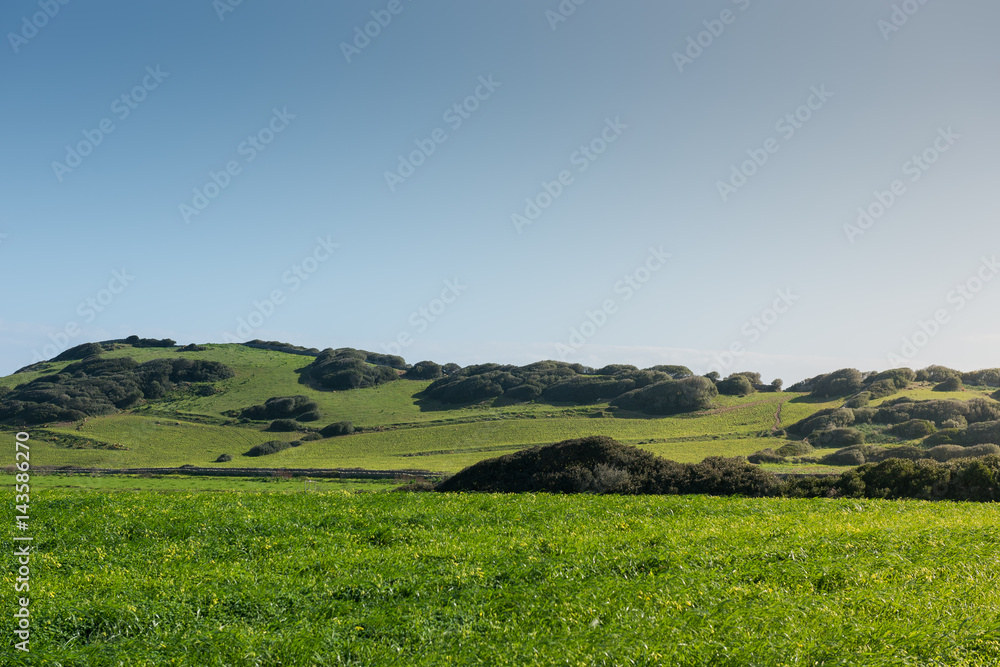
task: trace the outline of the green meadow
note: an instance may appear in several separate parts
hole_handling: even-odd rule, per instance
[[[715,666],[780,665],[867,666],[912,665],[985,666],[1000,663],[1000,520],[993,505],[910,501],[749,499],[700,496],[643,497],[522,495],[518,496],[334,492],[296,493],[146,491],[118,492],[40,487],[33,498],[32,519],[36,550],[31,559],[31,652],[15,652],[8,640],[0,651],[0,664],[75,666],[248,665],[642,665]],[[5,552],[5,588],[13,587],[13,558]],[[12,636],[13,618],[4,614],[4,636]]]

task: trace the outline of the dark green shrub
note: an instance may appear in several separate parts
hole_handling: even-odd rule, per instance
[[[740,375],[734,374],[723,380],[719,381],[716,385],[719,394],[739,396],[745,396],[755,392],[752,382],[744,375]]]
[[[666,381],[628,392],[612,400],[610,404],[623,409],[639,411],[649,414],[662,415],[702,410],[711,407],[717,392],[715,384],[703,377],[692,377]]]
[[[239,416],[255,420],[264,420],[296,418],[300,415],[311,412],[318,411],[319,405],[302,394],[294,396],[276,397],[269,398],[264,404],[251,406],[242,410]]]
[[[866,460],[862,449],[857,447],[848,447],[826,455],[821,459],[821,463],[826,465],[845,466],[855,466],[864,464]]]
[[[790,442],[784,445],[777,450],[778,454],[784,457],[802,456],[813,452],[815,448],[805,441],[798,441],[794,442]]]
[[[313,441],[323,439],[323,436],[319,433],[311,432],[307,432],[300,438],[304,442]]]
[[[931,365],[924,369],[918,370],[914,376],[917,381],[924,381],[938,383],[942,382],[950,377],[960,377],[961,374],[957,371],[940,365]]]
[[[811,379],[811,395],[818,397],[830,398],[853,395],[862,389],[862,375],[857,369],[848,368],[839,370]]]
[[[845,402],[843,407],[855,409],[856,408],[862,408],[868,405],[872,397],[871,392],[865,391],[864,392],[860,392],[850,398]]]
[[[854,424],[864,424],[871,423],[876,412],[876,408],[864,407],[852,409],[855,420]]]
[[[433,361],[422,361],[415,364],[404,373],[403,377],[407,379],[420,380],[433,380],[442,377],[444,374],[441,366]]]
[[[815,431],[851,426],[855,421],[854,411],[849,408],[829,408],[818,411],[811,416],[794,423],[787,428],[788,433],[802,437],[807,437]]]
[[[865,496],[871,498],[886,498],[891,499],[904,498],[939,499],[947,496],[951,473],[949,468],[928,460],[917,461],[898,458],[891,458],[876,464],[866,464],[853,470],[863,482]]]
[[[542,388],[536,385],[528,384],[523,384],[507,390],[503,395],[506,398],[517,401],[531,401],[537,399],[542,393]]]
[[[355,429],[351,421],[339,421],[331,424],[321,429],[320,433],[324,438],[340,436],[353,434]]]
[[[645,370],[665,373],[671,377],[671,379],[680,379],[680,378],[693,376],[695,374],[688,367],[680,365],[656,365]]]
[[[607,365],[595,371],[595,375],[614,375],[631,371],[638,371],[639,369],[635,365],[617,364],[610,364],[612,365]]]
[[[334,350],[329,348],[324,350],[307,366],[301,370],[300,380],[304,382],[313,382],[323,388],[331,390],[346,390],[371,387],[397,380],[399,375],[394,368],[406,363],[399,357],[345,348]],[[378,362],[384,362],[391,365],[383,365]]]
[[[965,429],[952,428],[940,430],[924,439],[922,445],[926,447],[932,447],[938,445],[961,445],[964,440]]]
[[[242,456],[256,457],[273,454],[284,450],[290,448],[290,443],[278,440],[272,440],[253,447]]]
[[[971,445],[993,443],[1000,443],[1000,421],[990,421],[970,424],[965,430],[960,444]]]
[[[912,419],[896,425],[887,430],[889,434],[900,438],[909,440],[923,438],[937,431],[932,421],[920,419]]]
[[[85,343],[68,349],[58,355],[51,360],[56,362],[76,360],[82,360],[90,357],[97,356],[103,353],[104,349],[99,343]]]
[[[219,456],[216,460],[216,462],[228,462],[232,460],[232,456],[228,453],[224,453]]]
[[[769,463],[782,463],[786,459],[781,455],[771,448],[765,448],[748,456],[747,459],[750,463],[756,464]]]
[[[322,414],[317,410],[310,410],[299,415],[295,417],[295,421],[302,422],[307,422],[316,421],[320,419]]]
[[[276,419],[270,423],[266,430],[273,432],[292,432],[300,430],[302,427],[299,423],[291,419]]]
[[[864,443],[865,439],[864,433],[854,428],[835,428],[813,432],[810,436],[811,444],[817,447],[826,448],[838,447],[841,448]]]
[[[961,379],[957,376],[952,376],[933,387],[933,391],[950,392],[962,390],[963,386]]]

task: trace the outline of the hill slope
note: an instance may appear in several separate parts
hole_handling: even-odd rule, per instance
[[[843,398],[819,398],[800,392],[764,392],[741,396],[715,395],[707,410],[658,417],[613,406],[605,399],[583,404],[523,401],[501,396],[466,404],[443,403],[428,396],[433,379],[411,379],[396,367],[392,381],[358,389],[328,390],[314,382],[306,369],[318,359],[318,351],[267,349],[236,344],[212,344],[188,348],[136,345],[115,341],[105,343],[97,358],[104,361],[132,359],[140,369],[185,359],[232,370],[217,377],[186,382],[182,374],[167,382],[162,395],[152,398],[123,397],[120,407],[110,406],[106,414],[27,426],[32,439],[33,465],[71,465],[105,467],[174,467],[187,464],[232,467],[356,467],[386,469],[419,469],[453,472],[478,461],[535,446],[590,436],[607,436],[677,462],[697,462],[708,456],[745,456],[765,448],[780,448],[788,440],[771,432],[820,411],[842,406]],[[27,382],[47,383],[52,394],[57,379],[86,376],[87,361],[67,359],[45,362],[0,379],[0,398],[24,395]],[[318,420],[290,424],[299,431],[266,430],[269,421],[241,418],[242,411],[277,397],[295,396],[316,405]],[[930,385],[913,385],[892,396],[936,399],[986,397],[988,390],[967,388],[958,392],[931,392]],[[252,447],[274,440],[298,444],[270,456],[242,457]],[[357,432],[339,437],[324,437],[318,432],[324,425],[349,420]],[[665,372],[622,367],[600,372],[616,373],[617,390],[629,387],[620,379]],[[375,366],[351,350],[345,367]],[[20,426],[17,421],[8,419],[4,431]],[[481,369],[500,377],[507,370]],[[232,461],[215,462],[222,454],[230,454]],[[387,365],[374,376],[385,378]],[[885,399],[870,401],[874,407]]]

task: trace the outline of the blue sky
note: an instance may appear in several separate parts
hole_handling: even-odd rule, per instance
[[[593,365],[683,363],[698,372],[754,370],[790,381],[848,365],[866,370],[940,363],[968,370],[1000,365],[997,189],[1000,42],[994,37],[1000,6],[990,0],[775,2],[720,0],[705,3],[625,2],[286,2],[17,2],[0,6],[3,151],[0,171],[0,254],[5,276],[0,324],[0,372],[5,373],[79,343],[138,334],[187,342],[276,339],[319,348],[347,346],[400,353],[409,361],[526,363],[551,357]]]

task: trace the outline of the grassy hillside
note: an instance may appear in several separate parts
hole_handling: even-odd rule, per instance
[[[144,401],[119,413],[31,428],[33,465],[70,465],[108,467],[174,467],[186,464],[227,467],[354,467],[388,469],[417,468],[451,473],[480,460],[532,446],[592,435],[606,435],[677,461],[694,462],[713,455],[747,455],[765,448],[778,448],[787,441],[770,435],[773,429],[789,425],[820,410],[840,406],[844,400],[817,399],[802,393],[755,393],[745,397],[717,396],[713,408],[701,412],[662,417],[609,408],[607,401],[588,405],[556,405],[535,402],[519,403],[494,398],[474,405],[445,405],[422,396],[431,381],[403,379],[374,387],[341,391],[320,390],[299,382],[301,372],[314,357],[233,345],[209,344],[201,351],[182,351],[178,348],[120,346],[101,355],[102,359],[130,357],[141,363],[156,359],[186,359],[219,362],[231,368],[235,376],[214,382],[205,396],[179,386],[158,400]],[[337,421],[351,421],[361,432],[347,436],[310,441],[263,458],[240,456],[250,448],[270,440],[297,441],[303,434],[265,431],[266,422],[240,423],[232,414],[276,396],[304,395],[317,404],[321,420],[307,424],[314,429]],[[916,399],[967,398],[989,395],[985,388],[948,393],[930,391],[931,384],[919,383],[891,397],[910,396]],[[44,368],[0,378],[0,388],[11,388],[47,373],[56,372],[75,362],[49,362]],[[223,453],[234,457],[229,463],[213,463]],[[871,402],[873,407],[888,399]]]

